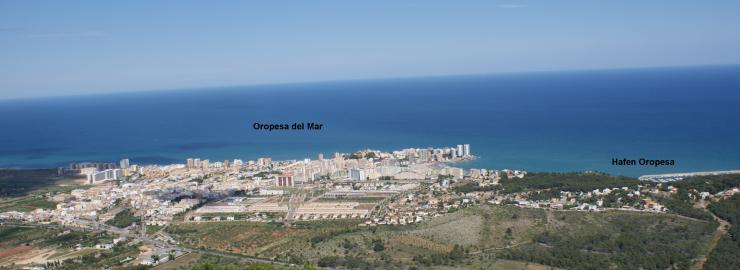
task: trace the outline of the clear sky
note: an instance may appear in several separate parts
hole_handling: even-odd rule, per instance
[[[740,64],[740,0],[699,1],[695,0],[596,0],[386,1],[54,1],[0,0],[0,98],[62,95],[271,83],[458,74],[662,66]]]

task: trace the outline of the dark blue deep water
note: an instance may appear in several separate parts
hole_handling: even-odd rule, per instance
[[[126,156],[134,163],[183,163],[186,157],[196,157],[215,160],[239,158],[247,160],[265,156],[281,159],[313,158],[322,151],[328,157],[335,151],[346,152],[367,148],[390,150],[408,147],[447,146],[470,142],[472,152],[482,157],[464,167],[525,169],[532,171],[571,171],[596,170],[633,176],[649,173],[684,171],[740,169],[740,66],[678,68],[512,74],[293,84],[30,99],[0,100],[0,167],[49,167],[76,161],[115,161]],[[252,123],[289,123],[311,121],[324,124],[323,131],[255,131]],[[677,165],[670,167],[623,167],[611,165],[611,158],[674,159]]]

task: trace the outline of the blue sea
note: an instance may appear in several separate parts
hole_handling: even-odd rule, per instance
[[[631,176],[652,173],[740,169],[740,66],[525,73],[330,82],[234,87],[10,100],[0,101],[0,167],[48,167],[83,161],[112,161],[130,157],[133,164],[158,164],[181,163],[188,157],[215,160],[240,158],[246,160],[267,156],[277,159],[316,158],[318,153],[349,152],[366,148],[392,150],[413,147],[438,147],[469,143],[472,151],[479,159],[459,165],[467,168],[518,169],[533,171],[576,171],[593,170]],[[295,122],[314,122],[324,124],[321,131],[266,131],[253,129],[254,122],[269,124],[291,124]],[[612,158],[675,160],[675,166],[613,166]]]

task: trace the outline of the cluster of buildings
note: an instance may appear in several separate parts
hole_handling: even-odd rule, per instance
[[[478,202],[480,198],[465,195],[461,197],[448,190],[451,182],[468,179],[495,185],[503,173],[513,177],[524,177],[526,171],[473,169],[466,171],[448,165],[453,162],[474,159],[468,144],[461,144],[454,147],[430,148],[410,148],[389,152],[368,149],[350,153],[335,153],[331,159],[319,153],[316,159],[274,161],[268,157],[245,161],[237,159],[212,162],[206,159],[189,158],[182,164],[140,166],[131,164],[128,159],[121,160],[118,165],[111,163],[78,163],[64,169],[64,173],[76,172],[85,175],[92,187],[53,196],[49,199],[57,203],[56,209],[35,211],[28,215],[12,217],[38,221],[58,222],[62,224],[83,226],[91,221],[102,223],[113,218],[122,209],[129,209],[142,220],[132,230],[148,225],[166,225],[180,215],[183,220],[196,222],[241,220],[270,221],[354,218],[370,220],[372,224],[407,224],[440,214],[450,209]],[[417,192],[429,187],[429,193],[423,195]],[[304,193],[308,190],[312,195],[307,198]]]
[[[85,174],[89,186],[66,193],[48,194],[48,200],[56,203],[55,209],[39,209],[29,212],[0,212],[0,221],[9,220],[36,223],[57,223],[65,226],[87,228],[100,226],[123,211],[129,211],[139,220],[123,231],[145,235],[145,225],[166,226],[177,219],[186,222],[222,222],[242,220],[265,222],[290,222],[295,220],[358,219],[359,226],[402,225],[418,223],[464,207],[483,203],[515,205],[521,207],[582,211],[598,211],[608,209],[661,212],[668,210],[652,198],[661,192],[677,192],[669,186],[667,191],[660,184],[595,190],[587,192],[562,192],[544,195],[537,192],[524,192],[504,194],[487,189],[470,192],[457,192],[455,182],[466,181],[476,182],[478,186],[498,185],[501,179],[517,180],[525,177],[528,172],[517,170],[461,169],[450,165],[455,162],[474,159],[468,144],[461,144],[453,147],[431,148],[411,148],[388,152],[368,149],[350,153],[335,153],[330,159],[319,153],[316,159],[274,161],[268,157],[244,161],[238,159],[213,162],[206,159],[189,158],[182,164],[139,166],[124,158],[117,165],[112,163],[75,163],[59,170],[60,174]],[[157,265],[181,254],[173,254],[167,246],[142,253],[138,260],[143,265]],[[716,194],[690,194],[708,199],[735,194],[739,190],[735,189]],[[165,233],[158,232],[156,240],[168,243],[175,241]]]
[[[456,209],[466,207],[473,204],[474,200],[466,195],[455,193],[453,189],[448,185],[440,182],[433,182],[420,185],[418,189],[408,191],[395,198],[387,203],[382,204],[379,210],[373,213],[372,217],[364,222],[363,226],[392,225],[407,225],[421,222],[433,218],[438,217]]]
[[[61,194],[53,194],[48,199],[58,204],[55,209],[35,211],[27,215],[10,215],[9,217],[39,221],[56,222],[67,225],[85,225],[92,221],[102,223],[112,218],[122,209],[129,209],[147,225],[163,225],[169,223],[178,215],[206,204],[216,202],[240,192],[267,199],[249,205],[229,207],[223,212],[276,213],[298,219],[337,218],[355,218],[368,217],[375,205],[371,203],[333,202],[344,198],[377,197],[387,198],[398,195],[415,186],[402,184],[388,186],[358,185],[355,189],[346,187],[356,183],[371,183],[377,180],[409,181],[436,180],[441,174],[453,179],[463,179],[464,173],[463,169],[447,166],[448,162],[473,159],[469,145],[462,144],[455,147],[433,148],[411,148],[389,152],[368,149],[352,153],[336,153],[328,160],[320,153],[317,159],[274,161],[268,157],[245,161],[237,159],[214,162],[204,159],[190,158],[183,164],[139,166],[124,158],[118,163],[75,163],[66,168],[59,168],[61,174],[77,173],[86,176],[87,182],[91,187]],[[323,190],[327,195],[318,201],[286,199],[297,188],[306,190],[316,189]]]
[[[623,209],[661,212],[667,209],[645,194],[660,192],[655,188],[644,187],[596,190],[589,192],[562,192],[554,196],[544,197],[526,192],[501,195],[491,191],[456,193],[452,183],[464,180],[477,182],[478,186],[498,185],[501,178],[515,179],[524,178],[526,171],[512,170],[464,169],[448,166],[452,162],[474,159],[468,144],[461,144],[453,147],[431,148],[410,148],[388,152],[368,149],[350,153],[336,153],[329,159],[320,154],[314,159],[274,161],[268,157],[245,161],[238,159],[213,162],[206,159],[189,158],[182,164],[138,166],[125,159],[117,163],[75,163],[66,168],[60,168],[60,173],[77,173],[85,175],[92,187],[50,196],[49,200],[57,203],[56,209],[38,210],[28,213],[4,213],[0,217],[37,222],[57,222],[61,224],[83,226],[91,221],[101,223],[111,219],[122,209],[130,209],[136,217],[141,217],[140,225],[165,225],[178,218],[188,221],[219,221],[240,220],[273,221],[351,218],[365,219],[367,225],[380,224],[409,224],[442,214],[453,209],[479,203],[510,204],[526,207],[579,210]],[[707,198],[711,194],[700,194]]]
[[[58,175],[67,175],[74,174],[85,175],[86,177],[87,184],[97,184],[102,182],[121,179],[123,177],[127,177],[133,173],[141,173],[141,168],[137,165],[130,166],[129,159],[122,159],[120,162],[118,167],[113,163],[84,162],[80,163],[73,163],[66,167],[58,167]]]
[[[316,220],[321,219],[353,219],[368,218],[377,205],[385,200],[418,188],[418,183],[395,184],[391,183],[367,183],[351,184],[326,183],[312,187],[325,192],[312,198],[307,198],[301,195],[284,196],[286,192],[276,192],[281,190],[260,188],[248,197],[235,196],[208,203],[197,209],[185,220],[194,222],[247,220],[252,221]]]
[[[607,188],[600,190],[595,190],[587,192],[579,192],[561,191],[556,196],[552,196],[548,198],[543,198],[537,194],[530,192],[526,192],[498,195],[488,198],[488,202],[494,204],[507,204],[531,208],[545,208],[561,210],[580,210],[591,211],[612,210],[616,209],[625,210],[656,212],[666,212],[668,209],[654,200],[649,194],[657,195],[661,191],[654,187],[637,186],[637,190],[631,187],[624,187],[611,189]]]

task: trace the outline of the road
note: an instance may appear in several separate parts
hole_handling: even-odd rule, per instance
[[[709,256],[723,236],[727,233],[727,229],[731,225],[726,221],[718,217],[713,213],[707,209],[708,203],[707,201],[702,199],[693,206],[697,208],[702,208],[709,213],[710,213],[715,220],[718,221],[719,225],[706,246],[706,250],[705,254],[701,254],[697,259],[692,269],[699,270],[704,269],[704,265],[706,262]]]
[[[293,266],[292,264],[243,255],[203,249],[195,249],[161,241],[137,233],[133,233],[126,229],[115,227],[99,222],[84,220],[76,220],[76,223],[86,228],[97,231],[103,231],[138,240],[145,243],[169,249],[192,253],[196,253],[248,261],[254,263],[288,266]],[[42,227],[59,229],[65,227],[57,224],[2,224],[7,226],[30,227]]]

